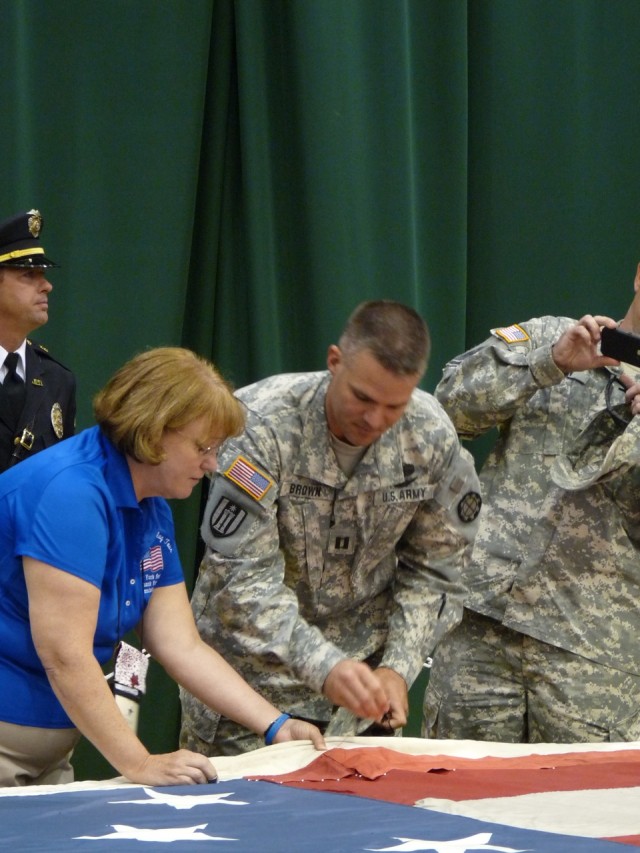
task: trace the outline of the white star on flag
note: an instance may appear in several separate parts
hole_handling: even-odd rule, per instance
[[[152,842],[197,841],[208,841],[212,840],[219,841],[238,841],[236,838],[217,837],[208,835],[199,831],[207,827],[207,823],[195,826],[180,828],[150,829],[142,829],[125,825],[112,825],[115,832],[101,836],[78,836],[73,840],[102,840],[107,839],[134,840]]]
[[[528,851],[487,844],[492,838],[492,833],[479,833],[470,837],[449,841],[436,841],[397,837],[393,837],[402,844],[384,848],[366,848],[379,853],[386,851],[401,851],[405,853],[413,853],[413,851],[436,851],[436,853],[467,853],[467,851],[499,851],[499,853],[529,853]]]
[[[233,795],[233,792],[223,793],[215,793],[204,795],[177,795],[166,793],[162,793],[149,788],[144,788],[145,792],[151,799],[144,799],[113,801],[109,804],[118,804],[122,803],[148,805],[164,805],[172,807],[176,809],[190,809],[195,806],[202,805],[224,804],[225,805],[250,805],[245,801],[236,801],[225,799]]]

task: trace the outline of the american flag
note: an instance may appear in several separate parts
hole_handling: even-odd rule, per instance
[[[499,336],[508,343],[523,342],[529,340],[529,336],[523,328],[517,324],[512,324],[511,326],[494,329],[495,334]]]
[[[477,759],[441,754],[412,755],[382,747],[331,748],[302,768],[280,775],[260,774],[248,778],[319,791],[353,795],[416,806],[432,811],[571,836],[612,841],[630,846],[619,849],[640,849],[640,744],[619,744],[619,750],[589,752],[587,744],[580,752],[537,754],[535,745],[530,745],[531,754],[496,757],[489,755],[494,744],[486,743],[487,755]],[[548,850],[544,843],[540,848],[530,843],[528,850]],[[562,852],[573,849],[567,842]]]
[[[272,481],[261,473],[247,460],[243,457],[239,455],[233,463],[225,473],[226,476],[257,500],[261,499],[272,485]]]
[[[536,831],[358,796],[295,789],[266,782],[238,779],[209,785],[74,790],[72,786],[56,786],[60,791],[38,795],[37,785],[25,790],[31,796],[4,794],[0,798],[1,849],[17,851],[116,853],[120,851],[148,853],[192,853],[194,840],[208,843],[206,850],[222,853],[363,853],[389,851],[445,853],[620,853],[639,848],[602,840]]]
[[[163,560],[162,549],[160,545],[153,545],[142,559],[141,568],[143,573],[150,572],[158,572],[163,570]]]
[[[639,849],[640,808],[637,770],[640,766],[640,743],[616,744],[534,745],[431,741],[414,738],[328,738],[329,751],[318,754],[308,742],[286,742],[238,756],[213,758],[220,780],[216,784],[152,788],[126,785],[123,779],[110,782],[0,789],[1,850],[25,851],[115,853],[122,851],[194,853],[193,841],[205,841],[215,853],[328,853],[365,853],[387,851],[446,853],[525,853],[623,853]]]

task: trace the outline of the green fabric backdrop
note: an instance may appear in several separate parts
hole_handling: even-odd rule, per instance
[[[488,328],[544,313],[621,315],[630,297],[638,247],[640,131],[640,1],[632,0],[271,0],[0,0],[0,218],[36,206],[45,214],[44,246],[63,266],[53,273],[52,320],[35,335],[76,372],[79,385],[79,428],[91,425],[91,397],[118,365],[138,350],[162,344],[184,344],[213,359],[237,386],[277,371],[320,368],[349,311],[363,298],[392,297],[412,304],[426,316],[435,347],[424,387],[433,388],[445,360],[486,336]],[[155,669],[141,724],[142,737],[152,749],[172,749],[179,721],[176,690]],[[200,495],[174,506],[186,574],[190,583],[197,560]],[[112,775],[84,746],[78,760],[78,776]]]

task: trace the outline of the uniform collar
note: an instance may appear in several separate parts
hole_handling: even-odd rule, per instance
[[[21,379],[26,382],[26,338],[15,351],[19,357],[16,370]],[[4,366],[5,359],[9,351],[0,345],[0,365],[3,365],[0,369],[0,382],[3,381],[6,374],[6,369]]]

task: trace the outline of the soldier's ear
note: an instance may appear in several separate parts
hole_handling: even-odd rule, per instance
[[[333,375],[338,367],[343,362],[343,356],[339,346],[332,344],[328,347],[327,358],[327,366],[329,370]]]

